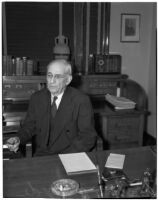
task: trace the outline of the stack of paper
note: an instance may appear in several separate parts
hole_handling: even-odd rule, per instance
[[[83,152],[81,153],[64,154],[59,154],[59,157],[68,175],[82,173],[84,173],[97,172],[97,168],[96,167],[85,152]]]
[[[107,94],[105,96],[106,101],[110,103],[110,104],[114,106],[114,108],[119,110],[120,108],[120,110],[123,109],[134,109],[136,104],[136,103],[131,100],[124,97],[118,97],[113,95]]]

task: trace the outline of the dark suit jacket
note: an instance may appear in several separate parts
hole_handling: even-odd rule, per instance
[[[57,112],[55,119],[53,136],[54,138],[53,143],[51,146],[51,152],[48,152],[47,144],[48,140],[49,130],[50,117],[51,95],[48,89],[43,89],[33,94],[30,100],[28,111],[23,125],[19,132],[19,136],[21,144],[25,144],[33,136],[35,136],[36,152],[35,154],[38,155],[45,153],[52,153],[50,154],[77,152],[88,151],[94,146],[96,138],[96,132],[93,125],[93,110],[89,98],[76,89],[71,87],[67,87],[64,93]]]

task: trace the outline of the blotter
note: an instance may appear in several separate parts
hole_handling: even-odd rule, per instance
[[[59,154],[59,157],[68,175],[84,173],[97,172],[97,168],[96,167],[85,152],[80,153],[64,154]]]
[[[125,155],[120,154],[116,154],[110,153],[110,154],[107,160],[105,167],[109,168],[122,169],[123,169],[124,162],[125,158]]]

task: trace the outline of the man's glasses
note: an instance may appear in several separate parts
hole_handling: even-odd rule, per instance
[[[52,80],[53,77],[55,80],[59,80],[65,78],[66,75],[64,74],[53,74],[55,75],[51,74],[47,74],[47,78],[48,80]]]

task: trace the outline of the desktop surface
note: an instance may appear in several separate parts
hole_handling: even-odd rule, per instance
[[[89,189],[93,188],[93,192],[88,193],[88,197],[87,194],[82,192],[69,197],[67,198],[101,198],[99,189],[98,184],[98,180],[97,173],[93,173],[72,175],[67,175],[65,170],[58,155],[53,155],[51,156],[45,156],[29,158],[6,160],[3,161],[3,197],[18,198],[55,198],[62,198],[52,193],[51,188],[52,183],[57,180],[62,179],[72,179],[78,182],[81,189]],[[126,149],[112,150],[97,152],[91,152],[87,154],[95,165],[99,165],[100,171],[102,174],[107,158],[110,153],[114,153],[125,154],[125,158],[123,170],[130,180],[136,179],[140,179],[144,171],[148,168],[153,172],[156,168],[156,154],[149,145],[145,147],[133,148]]]

